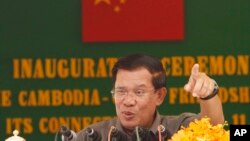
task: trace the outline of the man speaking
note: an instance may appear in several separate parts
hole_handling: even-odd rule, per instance
[[[157,59],[151,56],[140,54],[133,54],[119,59],[112,69],[113,85],[111,92],[113,96],[115,104],[117,117],[111,120],[103,121],[89,126],[77,133],[76,140],[79,141],[113,141],[117,140],[132,141],[153,141],[170,139],[172,135],[178,131],[181,126],[186,126],[195,119],[199,119],[206,116],[210,118],[212,124],[224,123],[224,116],[221,102],[217,94],[218,90],[218,85],[214,80],[208,77],[205,73],[199,72],[199,65],[195,64],[192,69],[191,75],[188,82],[184,87],[185,90],[191,93],[194,97],[198,97],[200,102],[200,112],[196,114],[187,112],[179,114],[178,116],[162,115],[157,111],[157,107],[162,104],[167,93],[166,84],[166,75],[161,62]]]

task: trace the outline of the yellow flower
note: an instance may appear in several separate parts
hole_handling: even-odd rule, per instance
[[[176,133],[172,136],[172,138],[167,141],[229,141],[229,131],[224,130],[224,126],[227,126],[227,123],[215,125],[216,126],[211,125],[210,120],[210,119],[211,118],[205,117],[199,120],[196,119],[193,123],[192,121],[187,128],[183,127]]]

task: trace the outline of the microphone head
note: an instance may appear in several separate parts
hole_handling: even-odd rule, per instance
[[[71,130],[67,127],[63,125],[63,126],[60,127],[60,129],[59,133],[62,134],[62,141],[75,141],[76,139],[76,133],[75,132]]]
[[[94,133],[94,129],[92,128],[86,128],[86,132],[88,136],[92,136]]]
[[[112,125],[110,131],[111,129],[111,136],[110,134],[111,138],[111,141],[127,141],[126,135],[124,134],[115,127],[113,126]]]
[[[159,125],[158,127],[160,131],[160,133],[165,133],[166,132],[166,128],[162,125]]]
[[[138,132],[140,137],[144,138],[149,131],[148,130],[148,129],[140,127],[138,127]]]
[[[66,137],[68,137],[72,134],[71,133],[70,129],[63,125],[63,126],[60,127],[60,129],[59,133]]]
[[[101,136],[99,135],[97,131],[96,131],[92,128],[89,127],[85,129],[87,130],[85,131],[88,139],[88,141],[97,141],[101,140]]]
[[[147,128],[140,127],[136,127],[134,131],[133,140],[148,141],[157,141],[156,138],[155,134]]]
[[[111,127],[110,131],[111,129],[111,135],[113,136],[117,136],[119,131],[118,130],[116,127],[112,126]]]
[[[159,139],[159,136],[162,136],[160,137],[164,140],[166,140],[167,136],[168,135],[167,130],[163,125],[159,125],[158,128],[157,136]],[[159,134],[160,131],[160,135]]]

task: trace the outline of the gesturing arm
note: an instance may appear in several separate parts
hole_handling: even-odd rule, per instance
[[[193,96],[196,97],[200,98],[200,113],[201,117],[207,116],[208,117],[211,119],[211,123],[213,124],[217,124],[224,123],[224,116],[223,111],[222,104],[217,93],[218,87],[216,82],[205,74],[206,73],[200,72],[199,71],[199,65],[197,64],[195,64],[192,69],[192,71],[188,82],[184,87],[185,90],[192,93]]]

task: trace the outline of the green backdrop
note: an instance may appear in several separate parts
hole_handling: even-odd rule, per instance
[[[185,1],[185,40],[176,42],[172,41],[105,43],[82,43],[81,38],[81,0],[76,0],[11,0],[0,0],[0,141],[12,135],[13,129],[19,129],[21,136],[28,140],[42,141],[47,140],[54,140],[57,129],[63,124],[67,124],[72,129],[77,131],[89,124],[115,116],[115,111],[110,92],[112,84],[109,72],[113,62],[119,57],[132,53],[139,52],[149,54],[161,58],[168,71],[168,95],[164,103],[158,110],[163,114],[178,114],[182,112],[199,112],[199,106],[195,100],[185,95],[182,88],[188,80],[188,65],[190,60],[204,65],[201,69],[217,81],[221,89],[219,94],[223,102],[223,106],[226,119],[230,124],[250,124],[249,104],[250,100],[249,88],[250,84],[249,70],[250,38],[250,1],[244,0],[236,0]],[[43,74],[51,68],[45,67],[51,63],[59,72],[61,67],[65,70],[49,76]],[[66,67],[72,65],[68,70],[79,69],[80,75],[67,74]],[[72,64],[78,62],[76,69]],[[94,66],[89,68],[90,63]]]

